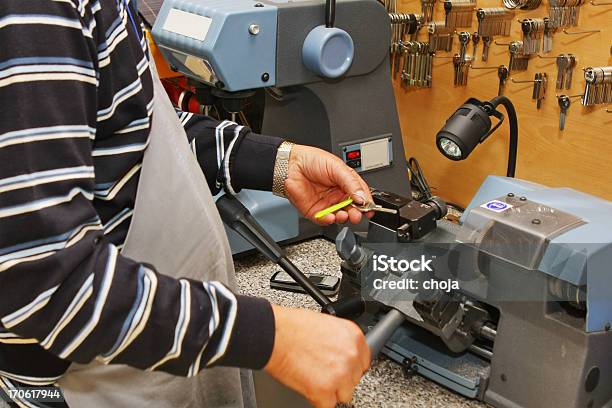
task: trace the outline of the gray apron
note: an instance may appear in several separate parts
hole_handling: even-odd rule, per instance
[[[219,280],[235,290],[234,267],[227,237],[204,176],[188,144],[186,135],[158,77],[151,57],[154,88],[155,108],[152,120],[149,145],[145,152],[133,217],[122,254],[138,261],[154,265],[159,272],[176,278],[183,277],[204,281]],[[70,408],[93,407],[137,407],[160,408],[225,407],[256,406],[251,371],[220,367],[204,370],[192,378],[177,377],[161,372],[145,372],[125,366],[103,365],[98,362],[85,365],[74,364],[59,382]]]

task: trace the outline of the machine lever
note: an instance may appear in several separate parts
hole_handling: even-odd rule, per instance
[[[294,279],[323,309],[323,311],[328,312],[328,306],[332,303],[329,298],[325,295],[293,264],[284,251],[269,235],[240,201],[234,197],[226,194],[217,200],[216,205],[219,212],[224,223],[239,234],[271,261],[278,265]]]
[[[375,326],[366,333],[366,341],[369,347],[371,354],[372,361],[376,358],[383,347],[396,330],[404,322],[405,318],[403,314],[396,309],[391,309]]]

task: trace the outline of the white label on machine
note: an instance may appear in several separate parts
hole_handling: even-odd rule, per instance
[[[495,212],[500,213],[509,209],[513,207],[512,205],[498,200],[492,200],[488,202],[481,205],[481,207],[489,210]]]
[[[389,142],[387,138],[384,138],[367,142],[361,143],[361,166],[363,171],[390,165],[389,156]]]
[[[169,12],[163,27],[164,30],[192,38],[197,40],[204,41],[212,22],[211,18],[206,17],[172,8]]]

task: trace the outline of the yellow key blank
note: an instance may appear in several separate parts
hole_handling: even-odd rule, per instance
[[[315,214],[315,219],[318,219],[323,217],[329,214],[332,214],[344,208],[353,203],[353,199],[349,198],[337,204],[331,206],[320,211]]]

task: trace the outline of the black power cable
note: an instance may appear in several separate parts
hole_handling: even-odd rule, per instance
[[[407,167],[411,174],[411,184],[421,195],[421,199],[418,201],[425,201],[429,199],[433,196],[429,185],[424,175],[417,159],[413,157],[410,157],[407,162]]]
[[[419,195],[418,201],[423,202],[427,201],[433,197],[430,186],[425,177],[423,172],[417,159],[411,156],[407,161],[407,167],[409,171],[411,176],[410,181],[412,187],[418,191]],[[450,202],[446,202],[447,207],[452,207],[456,210],[461,213],[465,211],[463,207],[455,203]]]
[[[334,26],[335,22],[336,0],[326,0],[325,7],[325,24],[327,28],[335,27]]]

